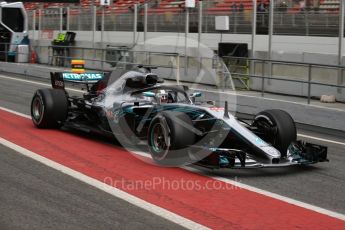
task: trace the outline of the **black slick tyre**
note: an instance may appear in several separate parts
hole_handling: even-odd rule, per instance
[[[56,128],[60,127],[67,118],[68,110],[68,101],[67,96],[64,90],[56,89],[38,89],[35,93],[32,99],[31,106],[31,115],[33,123],[36,127],[41,128]]]
[[[160,165],[171,166],[179,166],[183,165],[188,164],[190,160],[188,152],[188,147],[194,144],[195,140],[195,135],[193,131],[193,124],[190,118],[187,114],[181,112],[171,111],[165,111],[156,115],[151,122],[149,127],[147,140],[150,153],[153,159],[156,163]]]
[[[273,110],[268,110],[258,113],[254,119],[254,125],[265,132],[266,137],[265,141],[271,143],[276,149],[280,151],[282,157],[285,157],[287,153],[287,150],[290,144],[296,141],[297,137],[297,132],[295,123],[292,117],[286,111],[275,109],[271,109]]]

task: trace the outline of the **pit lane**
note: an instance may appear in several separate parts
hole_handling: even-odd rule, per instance
[[[329,158],[331,162],[303,168],[298,167],[279,169],[232,170],[212,171],[204,170],[204,174],[210,176],[218,176],[225,178],[235,179],[242,183],[262,189],[317,206],[344,214],[345,212],[343,191],[345,191],[345,167],[342,166],[345,164],[344,145],[340,144],[345,142],[343,138],[330,135],[321,134],[314,131],[299,130],[300,133],[308,137],[308,141],[329,146]],[[27,82],[8,79],[2,79],[0,87],[0,106],[25,114],[29,114],[29,106],[33,92],[38,88],[46,87],[42,84],[32,83],[30,78]],[[326,140],[332,140],[340,143],[331,143]],[[78,94],[78,91],[73,92]]]

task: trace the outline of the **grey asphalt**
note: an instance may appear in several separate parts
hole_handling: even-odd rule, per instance
[[[239,181],[246,184],[304,202],[345,214],[345,146],[326,142],[309,139],[311,143],[326,145],[329,149],[329,163],[323,163],[312,166],[275,169],[230,170],[217,170],[209,171],[204,169],[205,173],[211,175],[217,175]],[[28,83],[24,83],[11,80],[0,79],[0,106],[8,108],[22,113],[29,114],[29,106],[32,95],[35,89],[43,87]],[[322,133],[317,131],[308,131],[300,128],[299,133],[305,134],[320,138],[324,138],[340,142],[345,144],[345,138]]]
[[[0,229],[84,229],[178,229],[182,229],[182,227],[104,192],[86,184],[13,151],[0,144]],[[0,106],[17,111],[22,113],[29,114],[29,109],[30,99],[37,86],[29,84],[24,84],[8,80],[0,79]]]
[[[21,155],[1,145],[0,146],[0,229],[101,229],[182,229],[181,227],[153,214],[141,209],[126,202],[77,180],[31,159]]]

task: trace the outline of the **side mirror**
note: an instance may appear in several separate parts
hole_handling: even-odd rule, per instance
[[[189,96],[192,98],[195,98],[203,96],[202,95],[202,93],[200,92],[195,92]]]
[[[157,95],[155,93],[151,92],[143,92],[142,95],[146,97],[154,97]]]
[[[194,92],[194,93],[190,95],[190,100],[191,100],[193,104],[197,101],[195,100],[197,97],[201,97],[202,95],[202,93],[200,92]]]

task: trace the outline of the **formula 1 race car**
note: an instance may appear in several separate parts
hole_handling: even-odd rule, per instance
[[[124,146],[140,146],[139,149],[150,153],[153,161],[161,165],[176,166],[192,163],[212,168],[244,168],[275,167],[297,165],[304,165],[327,161],[327,147],[303,142],[297,140],[296,126],[291,116],[284,111],[274,109],[261,112],[250,121],[242,120],[229,113],[228,102],[224,101],[224,107],[217,107],[214,102],[196,102],[202,93],[198,92],[190,93],[188,87],[179,85],[175,86],[163,84],[163,80],[151,71],[151,66],[139,66],[128,70],[115,70],[110,74],[90,73],[83,74],[63,73],[51,73],[52,89],[41,89],[36,91],[32,99],[31,108],[32,121],[37,128],[57,128],[62,126],[95,134],[112,135]],[[68,82],[85,84],[87,90],[83,96],[70,96],[64,87]]]

